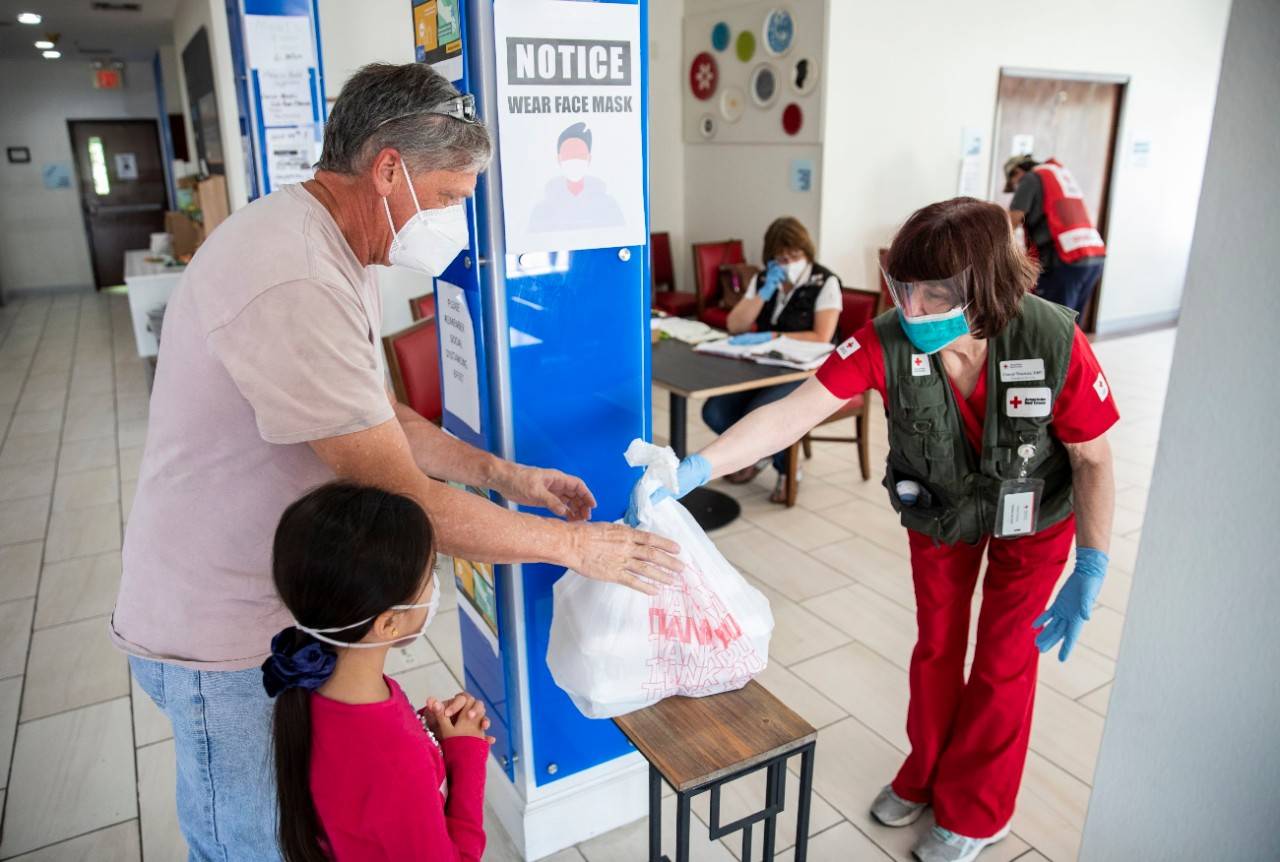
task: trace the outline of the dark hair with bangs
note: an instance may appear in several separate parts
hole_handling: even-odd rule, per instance
[[[780,251],[788,249],[802,251],[811,264],[816,258],[816,250],[812,237],[804,226],[796,217],[784,216],[774,220],[767,229],[764,238],[762,259],[765,265],[775,258]]]
[[[886,259],[886,271],[896,280],[909,282],[947,279],[969,268],[971,297],[968,315],[973,335],[979,339],[997,336],[1018,311],[1023,295],[1033,290],[1040,267],[1015,244],[1007,212],[998,205],[968,197],[959,197],[926,206],[910,216],[894,238]]]

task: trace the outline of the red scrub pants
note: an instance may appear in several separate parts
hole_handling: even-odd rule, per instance
[[[1028,749],[1039,654],[1034,644],[1033,620],[1045,609],[1066,563],[1075,535],[1074,516],[1035,535],[1009,540],[985,537],[976,544],[934,545],[932,538],[909,530],[913,577],[917,607],[918,639],[910,663],[907,731],[912,750],[892,784],[894,791],[906,800],[933,804],[937,825],[968,837],[989,838],[1005,826],[1012,817]],[[972,599],[985,550],[988,558],[973,663],[966,683],[964,670]]]

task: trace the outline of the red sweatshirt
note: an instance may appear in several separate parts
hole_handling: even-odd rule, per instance
[[[443,752],[433,741],[395,680],[385,678],[392,695],[384,702],[358,705],[344,704],[313,692],[311,699],[312,742],[310,783],[313,800],[335,862],[396,862],[480,860],[484,849],[483,798],[488,743],[481,738],[459,737],[443,740]],[[447,800],[441,788],[448,777]]]

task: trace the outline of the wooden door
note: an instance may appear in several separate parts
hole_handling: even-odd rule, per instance
[[[1104,239],[1107,235],[1107,201],[1120,112],[1125,84],[1107,81],[1026,77],[1002,73],[999,84],[994,142],[991,199],[1007,207],[1013,195],[1004,193],[1003,164],[1008,157],[1025,149],[1026,142],[1030,141],[1032,154],[1038,162],[1054,157],[1069,169],[1083,190],[1087,207]],[[1103,285],[1099,284],[1081,322],[1085,331],[1092,333]]]
[[[154,120],[123,120],[89,121],[68,121],[76,164],[81,206],[89,242],[92,267],[98,289],[123,283],[124,253],[129,250],[149,248],[151,233],[163,231],[167,195],[157,125]]]

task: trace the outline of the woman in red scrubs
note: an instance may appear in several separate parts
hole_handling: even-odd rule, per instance
[[[917,609],[918,639],[910,664],[907,727],[912,752],[872,805],[872,815],[888,826],[906,826],[932,804],[937,825],[912,850],[921,862],[966,862],[1008,833],[1029,743],[1038,654],[1060,644],[1058,657],[1065,662],[1091,610],[1105,574],[1114,503],[1114,480],[1107,431],[1119,418],[1107,381],[1072,312],[1032,295],[1038,268],[1015,244],[1006,213],[994,204],[960,197],[915,212],[898,233],[888,254],[886,274],[896,305],[838,346],[814,377],[785,399],[752,412],[703,450],[681,462],[679,494],[752,463],[765,454],[784,449],[854,396],[874,387],[886,403],[890,448],[884,485],[908,532]],[[987,565],[972,670],[964,676],[970,606],[985,555]],[[1075,542],[1076,565],[1052,602],[1053,591]]]

